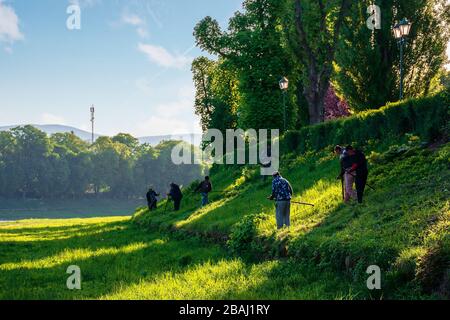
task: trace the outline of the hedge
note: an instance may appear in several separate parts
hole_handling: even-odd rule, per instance
[[[287,132],[281,141],[282,149],[301,153],[312,150],[317,151],[336,144],[355,143],[359,145],[365,145],[368,140],[378,139],[389,139],[401,136],[407,133],[411,133],[417,135],[426,141],[431,142],[448,133],[448,124],[450,115],[449,106],[449,96],[447,92],[428,97],[389,104],[377,110],[371,110],[346,118],[327,122],[317,125],[305,127],[297,131]]]

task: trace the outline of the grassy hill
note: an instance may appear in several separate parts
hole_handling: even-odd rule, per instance
[[[292,206],[292,227],[288,230],[277,231],[275,225],[274,204],[265,200],[271,189],[271,181],[260,178],[258,167],[244,166],[227,167],[221,166],[213,168],[211,175],[215,190],[222,191],[212,195],[212,204],[199,210],[200,197],[190,192],[184,200],[183,210],[178,213],[167,213],[162,209],[150,214],[143,207],[134,217],[135,223],[154,231],[170,232],[187,237],[194,236],[220,243],[226,247],[229,253],[250,261],[281,261],[313,268],[312,273],[332,273],[336,279],[344,278],[339,284],[347,289],[346,293],[358,298],[425,298],[449,296],[450,240],[449,234],[450,220],[450,145],[443,138],[449,122],[444,119],[446,127],[434,126],[432,121],[420,127],[406,123],[396,113],[406,113],[412,105],[396,105],[385,109],[334,123],[328,126],[345,125],[345,122],[359,121],[368,124],[370,117],[389,122],[389,113],[399,121],[392,128],[405,127],[403,134],[391,135],[387,138],[374,138],[358,144],[363,145],[370,161],[370,174],[369,183],[375,190],[368,188],[365,203],[361,205],[354,204],[346,205],[341,202],[341,182],[336,180],[338,162],[331,152],[331,147],[314,150],[311,146],[307,152],[284,152],[281,164],[282,174],[291,182],[296,193],[294,200],[314,203],[316,207]],[[383,272],[383,290],[374,292],[367,289],[367,268],[372,265],[380,266]],[[425,108],[438,115],[439,107],[430,105]],[[431,137],[441,137],[441,143],[429,143]],[[286,279],[297,276],[287,271]],[[342,292],[337,290],[333,293],[338,297]]]
[[[192,192],[193,186],[185,190],[182,211],[174,213],[161,202],[158,210],[150,213],[146,208],[139,208],[133,218],[101,218],[82,220],[35,220],[0,223],[0,299],[433,299],[449,297],[450,261],[450,146],[448,142],[448,103],[439,103],[433,98],[426,101],[409,102],[292,133],[283,140],[282,174],[291,181],[295,191],[295,199],[313,203],[315,207],[294,206],[292,212],[292,228],[279,231],[275,228],[274,204],[266,199],[271,190],[271,180],[260,177],[259,168],[250,166],[216,166],[210,171],[216,193],[211,194],[211,204],[200,209],[200,196]],[[363,147],[369,158],[370,172],[369,182],[376,190],[368,189],[364,205],[342,204],[340,181],[336,180],[338,162],[330,151],[335,139]],[[66,270],[71,264],[81,267],[83,291],[68,291],[65,285],[67,277]],[[366,268],[376,264],[382,269],[382,291],[368,291]],[[385,127],[367,133],[363,127],[373,128],[383,122]],[[322,133],[323,141],[314,137],[318,130]]]

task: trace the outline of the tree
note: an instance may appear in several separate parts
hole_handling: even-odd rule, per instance
[[[446,50],[449,39],[449,7],[446,0],[401,0],[375,1],[381,8],[381,30],[371,30],[365,25],[368,17],[367,8],[373,1],[366,0],[354,2],[342,27],[342,36],[336,56],[336,75],[333,82],[340,96],[344,96],[353,110],[358,111],[384,106],[388,101],[397,101],[399,94],[399,49],[391,28],[397,22],[406,16],[413,24],[404,57],[405,85],[405,97],[417,97],[427,95],[432,91],[434,77],[439,72],[446,60]]]
[[[343,23],[352,1],[348,0],[329,0],[325,4],[323,0],[295,0],[295,37],[290,32],[290,44],[298,63],[305,67],[302,76],[303,78],[304,96],[308,104],[310,124],[316,124],[325,121],[324,100],[328,91],[333,70],[333,64],[340,34]]]
[[[159,185],[161,173],[157,163],[158,153],[150,144],[144,144],[139,146],[136,153],[136,158],[133,173],[134,177],[135,189],[135,194],[144,194],[152,184],[154,186]]]
[[[193,79],[195,87],[195,112],[200,118],[201,124],[203,131],[207,131],[210,127],[211,116],[213,111],[212,100],[211,78],[215,67],[215,62],[205,57],[198,57],[193,61],[191,69],[193,74]]]
[[[113,137],[112,136],[112,141],[118,143],[120,143],[126,146],[131,150],[134,151],[139,145],[139,140],[131,135],[130,134],[120,133]]]
[[[73,133],[56,133],[51,136],[51,140],[53,145],[53,153],[58,154],[59,160],[67,163],[68,169],[67,183],[64,189],[56,189],[54,185],[51,191],[52,195],[57,191],[61,197],[68,196],[73,197],[80,197],[84,195],[88,188],[90,183],[90,179],[92,175],[92,164],[88,148],[89,148],[89,144],[78,137]],[[61,194],[61,190],[65,190],[63,194]]]
[[[200,57],[195,59],[192,65],[193,78],[196,91],[195,110],[196,114],[200,116],[203,131],[213,128],[225,132],[226,129],[231,129],[236,127],[237,119],[237,111],[239,102],[238,83],[236,72],[222,60],[216,61],[212,61],[205,57]]]
[[[290,76],[292,68],[290,55],[286,50],[282,25],[283,16],[286,12],[285,10],[286,0],[246,0],[243,4],[244,12],[237,12],[230,20],[227,32],[223,31],[216,20],[208,16],[199,22],[195,28],[194,34],[198,46],[211,54],[217,55],[227,64],[228,70],[236,70],[239,95],[238,124],[243,129],[252,128],[256,129],[263,128],[279,128],[283,126],[283,113],[282,96],[278,86],[278,82],[282,76]],[[288,107],[288,123],[289,127],[296,123],[297,112],[296,108]],[[295,100],[292,94],[296,89],[292,87],[289,94],[288,105],[292,106]]]
[[[183,184],[188,184],[193,180],[199,179],[203,169],[202,165],[176,166],[172,163],[171,155],[172,149],[177,142],[170,141],[160,144],[156,149],[147,144],[139,145],[136,139],[126,134],[120,134],[113,138],[101,137],[91,146],[71,133],[56,133],[49,138],[45,133],[31,126],[16,128],[6,132],[0,132],[0,197],[14,198],[20,196],[24,198],[78,198],[88,196],[88,191],[93,190],[100,196],[119,198],[141,196],[152,183],[157,189],[164,190],[171,181]]]
[[[25,198],[27,195],[40,196],[42,187],[46,190],[47,186],[41,184],[48,171],[48,159],[51,149],[51,144],[46,134],[32,126],[16,127],[11,130],[13,138],[15,141],[15,150],[12,156],[12,160],[10,169],[12,174],[15,176],[10,179],[14,182],[17,191]]]

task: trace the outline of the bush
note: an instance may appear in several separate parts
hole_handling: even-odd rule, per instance
[[[372,139],[388,139],[409,133],[416,134],[423,140],[431,142],[446,134],[450,116],[448,95],[442,93],[431,97],[410,100],[403,102],[390,104],[378,110],[367,111],[348,118],[326,122],[318,125],[305,127],[297,131],[288,132],[282,139],[281,144],[283,150],[296,151],[303,154],[308,150],[318,151],[332,145],[355,143],[361,145]]]

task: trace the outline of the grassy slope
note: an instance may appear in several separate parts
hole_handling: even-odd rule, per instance
[[[366,148],[372,150],[370,183],[376,187],[376,191],[368,189],[366,203],[361,206],[341,204],[341,184],[336,181],[337,161],[327,152],[298,156],[292,155],[285,157],[282,166],[283,175],[291,181],[297,194],[295,199],[315,203],[315,208],[294,206],[292,214],[293,225],[289,231],[276,231],[273,205],[264,199],[270,191],[270,181],[264,182],[253,168],[220,169],[211,175],[217,190],[226,190],[223,194],[212,195],[214,201],[207,208],[197,209],[199,198],[193,195],[187,198],[182,213],[165,213],[161,210],[150,214],[143,209],[134,217],[137,223],[153,230],[173,230],[210,237],[220,240],[229,237],[228,246],[242,256],[270,259],[288,256],[298,263],[313,263],[320,270],[332,271],[351,279],[349,287],[357,291],[360,298],[373,295],[365,288],[366,270],[369,265],[379,265],[383,271],[384,291],[376,293],[390,298],[430,297],[431,291],[424,295],[422,289],[435,275],[423,272],[426,264],[437,259],[441,265],[449,262],[449,217],[450,173],[449,169],[450,145],[442,146],[436,150],[419,148],[416,137],[409,141],[404,137],[404,146],[387,148],[388,144],[383,145],[373,142]]]

